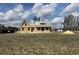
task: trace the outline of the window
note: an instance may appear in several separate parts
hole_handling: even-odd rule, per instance
[[[33,26],[31,29],[31,32],[35,31],[34,30]]]
[[[37,29],[38,30],[40,30],[39,26]]]
[[[48,30],[48,27],[46,27],[46,30]]]
[[[44,31],[44,27],[42,27],[42,31]]]
[[[27,25],[26,23],[25,25]]]
[[[30,28],[27,29],[30,30]]]
[[[22,32],[24,29],[25,28],[22,28]]]

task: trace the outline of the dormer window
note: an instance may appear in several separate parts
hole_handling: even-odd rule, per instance
[[[25,25],[27,25],[26,23]]]

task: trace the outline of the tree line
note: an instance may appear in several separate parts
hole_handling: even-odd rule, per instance
[[[0,33],[14,33],[20,29],[18,28],[9,26],[7,27],[1,24],[0,25]]]

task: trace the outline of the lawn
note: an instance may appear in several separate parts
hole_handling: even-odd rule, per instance
[[[75,55],[79,54],[79,34],[78,36],[79,33],[72,35],[66,35],[58,33],[53,33],[55,32],[51,33],[44,33],[40,34],[42,33],[36,34],[38,33],[34,34],[36,33],[32,34],[34,33],[30,34],[29,33],[23,34],[15,34],[17,33],[13,34],[0,34],[0,55],[73,55],[71,54]]]

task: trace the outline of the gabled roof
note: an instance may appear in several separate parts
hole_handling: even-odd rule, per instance
[[[32,27],[52,27],[49,25],[29,25]]]
[[[25,20],[23,20],[23,22],[21,26],[24,27],[50,27],[52,26],[48,25],[44,22],[40,22],[40,24],[39,25],[33,24],[30,23]],[[27,24],[29,26],[22,26],[23,24]]]
[[[21,25],[22,26],[23,24],[27,24],[29,23],[25,20],[24,19]]]

